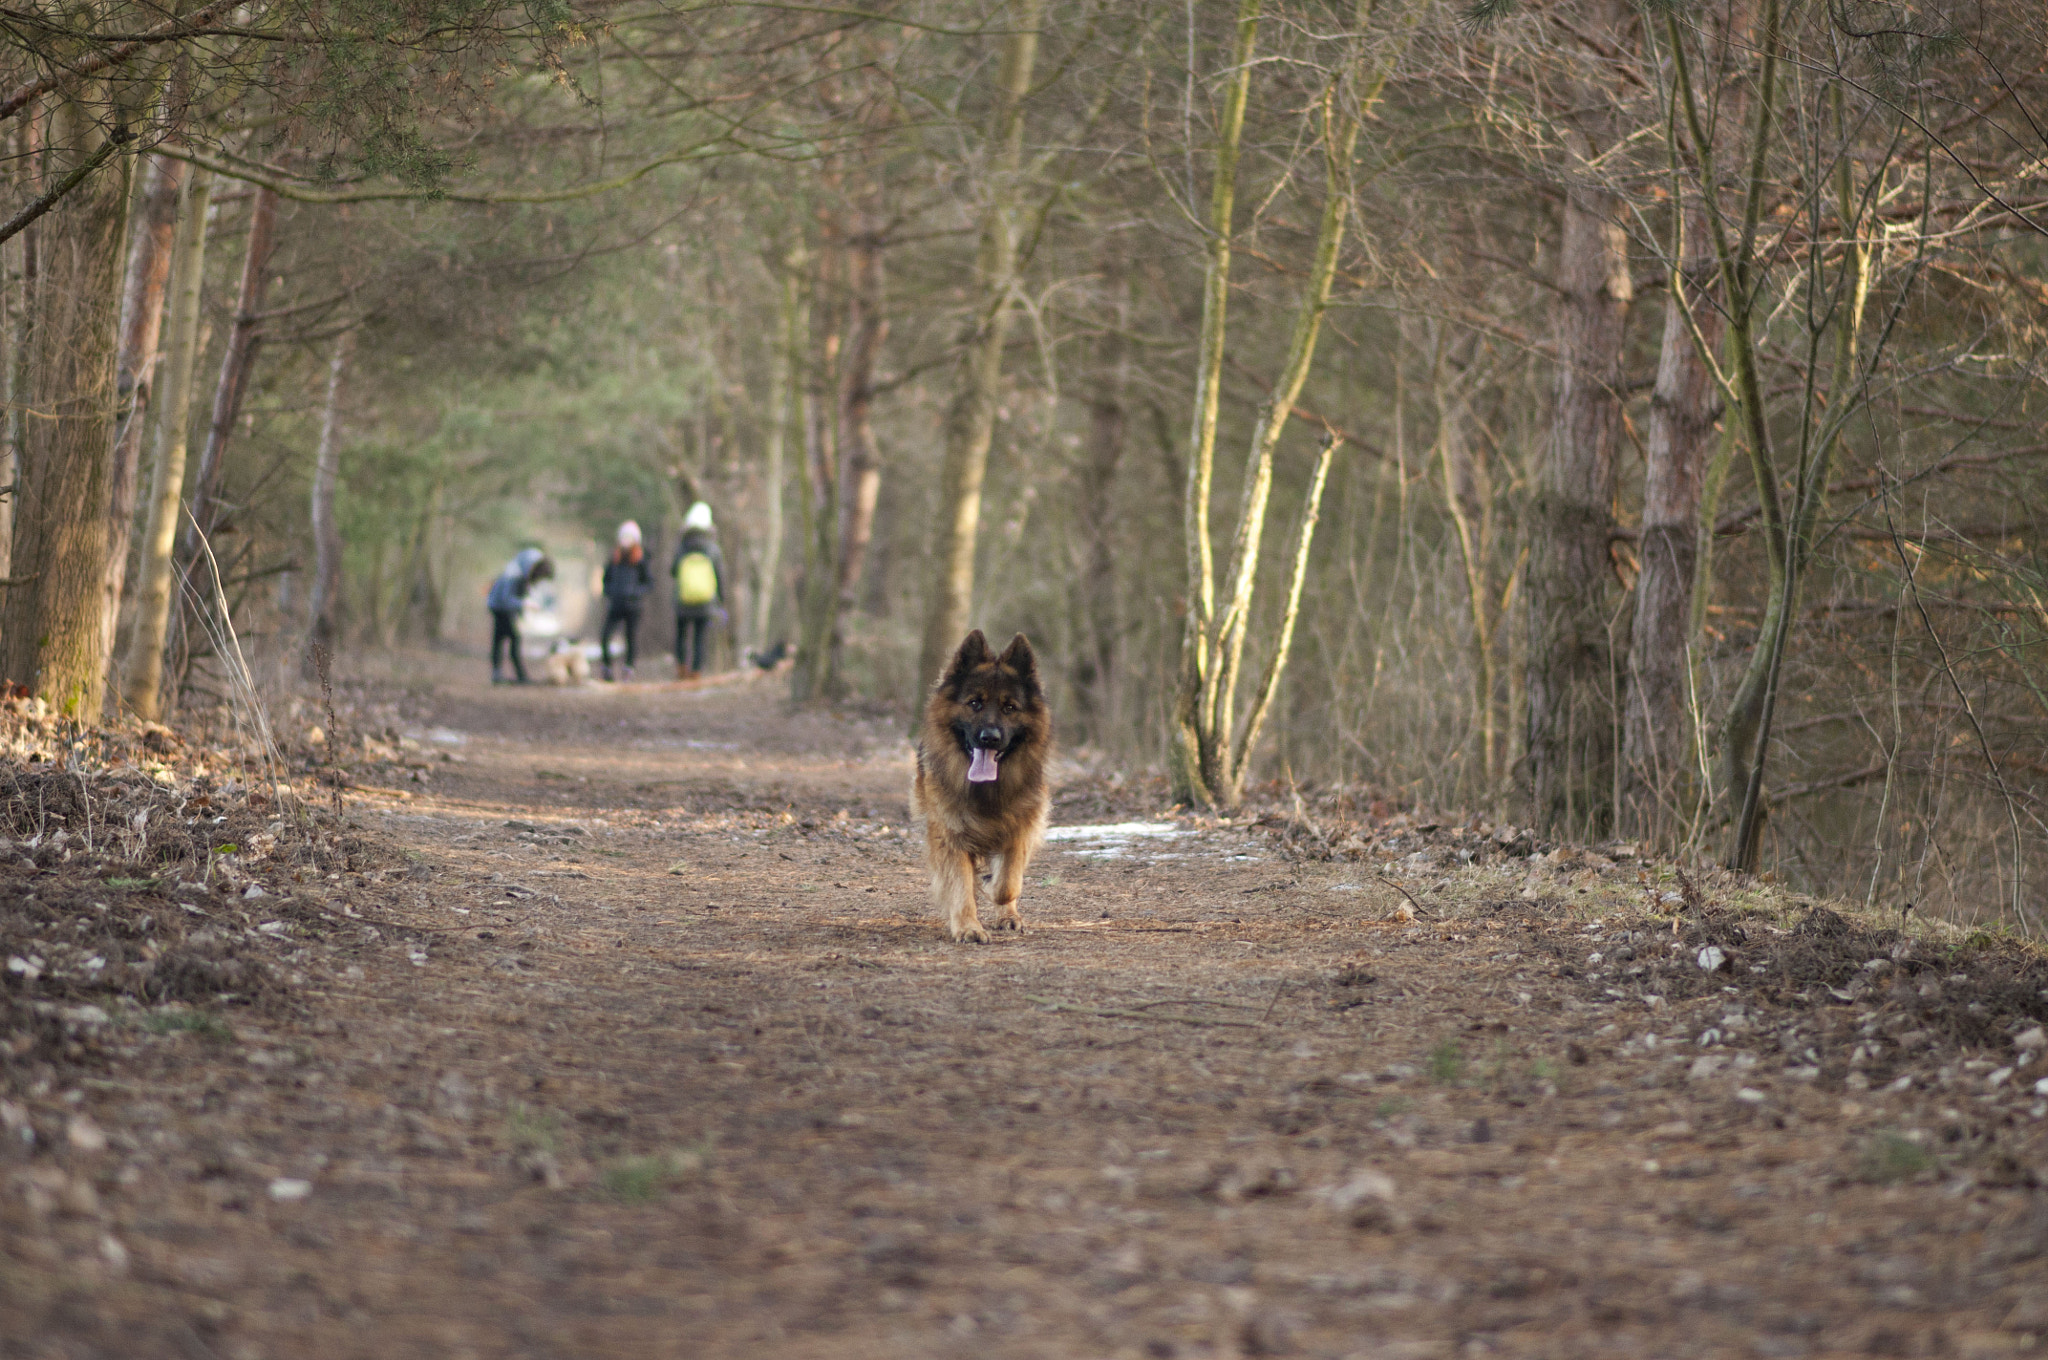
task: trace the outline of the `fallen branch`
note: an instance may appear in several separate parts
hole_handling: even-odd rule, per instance
[[[1088,1007],[1062,1002],[1054,998],[1028,994],[1025,999],[1040,1005],[1049,1011],[1074,1013],[1106,1018],[1168,1021],[1206,1027],[1235,1027],[1258,1028],[1258,1022],[1243,1020],[1211,1019],[1201,1017],[1151,1014],[1135,1009]],[[1210,1004],[1206,1003],[1181,1003],[1186,1004]]]

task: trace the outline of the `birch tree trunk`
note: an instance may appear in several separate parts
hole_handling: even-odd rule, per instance
[[[759,589],[756,601],[754,635],[758,645],[770,646],[775,603],[781,587],[781,560],[784,531],[784,467],[792,414],[792,385],[799,341],[801,247],[787,254],[777,265],[779,299],[777,341],[771,363],[765,460],[764,520]]]
[[[334,503],[338,475],[340,399],[355,333],[351,327],[336,337],[328,371],[324,405],[311,488],[310,518],[315,550],[315,566],[310,599],[310,646],[333,654],[339,634],[341,569],[343,548]],[[407,588],[410,593],[417,576],[415,560],[408,575]]]
[[[1241,799],[1247,741],[1232,743],[1239,677],[1245,650],[1272,485],[1275,451],[1311,366],[1343,236],[1349,194],[1333,185],[1328,195],[1310,278],[1298,310],[1288,359],[1272,399],[1263,407],[1255,424],[1238,526],[1233,542],[1227,590],[1211,642],[1211,669],[1198,702],[1203,726],[1204,774],[1220,805],[1233,808]],[[1348,139],[1340,146],[1343,162],[1348,164],[1353,147]],[[1311,504],[1304,520],[1312,533],[1317,511]],[[1291,636],[1292,614],[1282,624]]]
[[[177,217],[188,167],[164,156],[149,157],[138,213],[132,225],[122,306],[121,343],[117,366],[117,396],[121,403],[109,469],[108,537],[104,587],[106,598],[103,617],[106,656],[112,657],[127,576],[130,543],[137,506],[143,436],[155,398],[155,377]]]
[[[19,479],[28,419],[25,408],[29,384],[28,356],[32,348],[38,268],[40,226],[32,223],[18,233],[13,243],[0,243],[19,262],[13,285],[8,292],[10,313],[7,318],[5,449],[0,451],[0,485],[10,489],[0,504],[0,580],[10,576]],[[32,101],[19,114],[13,136],[20,176],[19,196],[26,202],[41,195],[41,118],[38,104]],[[4,596],[0,596],[0,618],[4,618]],[[4,654],[4,641],[0,641],[0,654]]]
[[[195,168],[187,178],[176,234],[163,382],[154,385],[160,399],[153,403],[153,452],[147,521],[138,564],[137,600],[123,673],[123,702],[130,711],[149,721],[160,717],[163,656],[174,576],[174,554],[186,460],[191,403],[200,347],[200,316],[212,173]]]
[[[0,241],[0,343],[6,347],[0,353],[0,489],[0,549],[0,581],[7,577],[12,545],[14,491],[21,427],[24,417],[19,409],[22,392],[17,364],[19,320],[26,303],[27,288],[21,272],[14,264],[21,248]],[[4,610],[4,597],[0,597],[0,610]]]
[[[1533,819],[1540,833],[1591,839],[1604,835],[1611,820],[1616,717],[1613,701],[1609,620],[1617,587],[1609,553],[1616,454],[1621,435],[1623,398],[1622,345],[1632,289],[1618,203],[1591,178],[1594,147],[1585,133],[1570,138],[1576,167],[1565,196],[1557,281],[1557,373],[1550,445],[1538,470],[1531,511],[1531,540],[1525,587],[1528,627],[1526,747]]]
[[[1372,0],[1355,0],[1351,51],[1322,94],[1320,112],[1325,182],[1315,241],[1281,372],[1255,423],[1221,608],[1214,597],[1213,559],[1207,527],[1217,391],[1225,332],[1222,309],[1228,286],[1228,250],[1236,157],[1258,20],[1257,0],[1242,0],[1231,85],[1225,112],[1227,154],[1219,152],[1209,227],[1212,233],[1191,451],[1188,501],[1190,626],[1184,643],[1176,708],[1174,773],[1176,792],[1213,806],[1234,807],[1241,801],[1245,774],[1288,660],[1324,486],[1337,441],[1327,433],[1304,503],[1282,614],[1267,664],[1240,725],[1237,696],[1273,478],[1274,453],[1312,366],[1348,222],[1357,139],[1363,120],[1383,89],[1399,47],[1388,50],[1368,80],[1365,42],[1372,15]]]
[[[1262,0],[1240,0],[1227,90],[1219,127],[1207,223],[1207,255],[1183,512],[1187,579],[1186,616],[1174,718],[1172,774],[1174,797],[1179,802],[1212,802],[1200,725],[1200,700],[1210,665],[1210,631],[1215,611],[1214,561],[1209,526],[1215,440],[1225,339],[1234,223],[1236,176]]]
[[[801,704],[822,696],[828,672],[832,612],[837,595],[838,458],[836,408],[836,376],[841,336],[839,328],[844,253],[835,231],[829,231],[818,253],[813,285],[814,306],[811,345],[804,371],[802,407],[805,442],[805,472],[802,502],[803,569],[799,593],[799,646],[791,681],[791,701]]]
[[[872,534],[881,480],[871,421],[875,362],[887,333],[880,217],[862,213],[846,253],[848,299],[847,342],[840,369],[838,389],[839,462],[837,562],[823,694],[835,700],[846,692],[843,664],[845,622],[857,609],[857,593]]]
[[[1695,205],[1685,211],[1679,265],[1673,272],[1647,429],[1644,504],[1629,658],[1622,773],[1621,833],[1661,848],[1671,847],[1696,791],[1693,757],[1699,738],[1690,697],[1691,647],[1702,519],[1700,508],[1705,470],[1717,438],[1715,425],[1721,411],[1720,392],[1692,334],[1696,324],[1701,344],[1717,349],[1724,325],[1711,290],[1715,267],[1705,212]]]
[[[1339,440],[1334,434],[1326,432],[1321,441],[1317,461],[1304,497],[1302,516],[1290,553],[1291,567],[1276,638],[1248,713],[1230,756],[1228,792],[1230,807],[1241,801],[1243,779],[1251,753],[1256,747],[1289,659],[1324,491]]]
[[[25,685],[60,713],[84,723],[100,719],[106,677],[105,582],[109,455],[114,429],[120,297],[131,160],[119,155],[57,203],[40,238],[35,333],[26,391],[31,410],[19,472],[11,586],[0,619],[0,676]],[[91,89],[54,101],[49,128],[49,170],[54,177],[101,151],[113,133],[103,115],[107,101]]]
[[[215,390],[208,432],[196,472],[191,503],[192,517],[184,535],[186,558],[196,555],[200,533],[211,535],[218,523],[226,453],[261,339],[260,316],[267,291],[278,201],[272,190],[259,186],[254,192],[236,309]]]
[[[975,275],[975,312],[955,378],[955,389],[946,417],[936,577],[927,610],[913,711],[922,712],[924,691],[936,678],[968,629],[972,610],[981,492],[992,437],[1016,272],[1016,217],[1023,141],[1023,104],[1034,70],[1043,0],[1011,0],[1006,21],[1009,30],[986,144],[990,158]]]
[[[1234,807],[1241,801],[1246,769],[1288,658],[1323,489],[1336,440],[1326,436],[1304,507],[1283,613],[1267,666],[1240,727],[1237,694],[1257,578],[1277,447],[1312,365],[1344,238],[1351,198],[1351,169],[1362,119],[1385,79],[1385,67],[1370,88],[1362,88],[1364,53],[1355,51],[1324,93],[1321,111],[1325,185],[1315,244],[1280,375],[1254,426],[1224,596],[1190,656],[1184,649],[1181,690],[1177,697],[1179,751],[1175,763],[1196,798],[1215,806]],[[1372,8],[1368,0],[1356,5],[1356,42],[1362,44]],[[1248,64],[1253,33],[1241,26],[1239,45]],[[1205,568],[1208,548],[1205,530],[1195,564]],[[1198,488],[1191,477],[1191,501],[1207,492],[1206,475]],[[1190,595],[1200,595],[1207,578],[1191,581]],[[1215,340],[1219,358],[1223,336],[1219,318]],[[1196,529],[1197,511],[1189,510],[1189,528]],[[1239,16],[1257,21],[1249,5]],[[1207,443],[1213,450],[1213,409]]]

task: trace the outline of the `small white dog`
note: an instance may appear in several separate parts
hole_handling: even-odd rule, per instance
[[[566,687],[580,686],[588,682],[590,675],[589,662],[581,646],[573,639],[555,638],[541,666],[542,678],[546,684]]]

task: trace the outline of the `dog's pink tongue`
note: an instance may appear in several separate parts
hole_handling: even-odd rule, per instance
[[[970,765],[967,777],[969,782],[995,782],[999,775],[997,759],[995,753],[986,748],[976,747],[970,751]]]

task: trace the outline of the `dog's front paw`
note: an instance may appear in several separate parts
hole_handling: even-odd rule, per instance
[[[1003,910],[995,927],[998,931],[1005,930],[1021,932],[1021,917],[1018,911],[1012,906]]]
[[[987,929],[976,919],[967,922],[953,925],[950,930],[954,942],[969,942],[981,944],[989,943],[991,938]]]

